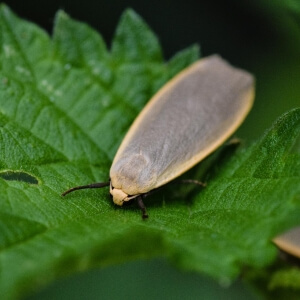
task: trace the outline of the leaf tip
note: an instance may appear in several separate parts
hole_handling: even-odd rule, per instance
[[[141,18],[137,12],[133,9],[129,7],[130,8],[126,8],[122,14],[120,19],[122,20],[122,18],[128,18],[137,20],[141,20]]]
[[[127,60],[132,61],[149,60],[150,57],[152,61],[162,62],[162,51],[158,39],[154,33],[142,17],[131,8],[127,8],[122,14],[118,23],[114,37],[112,43],[111,51],[113,55],[118,61]]]
[[[55,22],[54,22],[56,25],[62,22],[66,21],[70,19],[70,17],[64,10],[60,9],[61,10],[58,10],[55,16]]]
[[[9,15],[13,14],[12,13],[11,9],[4,3],[0,3],[0,12],[8,16]]]

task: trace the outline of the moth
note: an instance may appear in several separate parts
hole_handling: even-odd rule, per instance
[[[110,169],[110,181],[74,187],[64,192],[63,196],[76,190],[90,188],[101,188],[109,185],[114,204],[122,206],[124,202],[136,199],[138,204],[142,211],[143,218],[148,217],[143,200],[150,192],[166,184],[181,175],[210,154],[226,141],[243,122],[251,108],[254,100],[254,78],[250,73],[234,67],[229,64],[218,55],[213,55],[197,61],[182,71],[162,87],[151,99],[135,120],[127,133],[116,154]]]

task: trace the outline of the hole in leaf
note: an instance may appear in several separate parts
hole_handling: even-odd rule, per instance
[[[31,184],[38,184],[38,182],[37,178],[25,172],[21,171],[7,171],[3,172],[0,172],[0,177],[6,180],[13,181],[22,181]]]

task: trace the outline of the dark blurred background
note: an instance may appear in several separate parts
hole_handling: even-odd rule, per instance
[[[140,14],[158,36],[167,60],[178,51],[194,43],[200,43],[202,55],[206,56],[213,53],[218,53],[233,64],[249,70],[256,76],[257,95],[254,108],[237,134],[249,143],[256,139],[282,114],[292,108],[300,105],[300,12],[285,4],[294,1],[243,0],[211,1],[191,0],[180,1],[162,0],[101,1],[91,0],[59,0],[44,1],[32,0],[11,0],[6,3],[18,15],[41,26],[51,34],[55,13],[60,9],[65,10],[71,17],[87,23],[101,33],[109,46],[120,16],[124,9],[130,7]],[[180,273],[164,262],[151,261],[153,262],[138,262],[83,274],[58,282],[31,299],[96,299],[130,299],[134,298],[149,299],[178,299],[184,296],[190,299],[202,298],[209,299],[252,299],[253,295],[240,280],[230,288],[225,290],[216,283],[198,275]]]

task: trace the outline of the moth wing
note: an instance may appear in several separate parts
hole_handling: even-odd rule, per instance
[[[114,159],[110,172],[112,184],[130,195],[142,194],[163,185],[185,172],[206,157],[228,139],[242,122],[248,113],[252,105],[254,97],[254,80],[252,75],[245,71],[233,67],[217,55],[213,55],[196,62],[176,76],[157,92],[141,112],[132,125],[124,139]]]
[[[300,227],[296,227],[283,234],[282,234],[274,239],[274,243],[282,250],[286,252],[299,258],[300,258]]]

